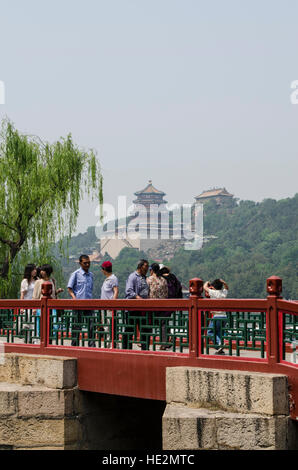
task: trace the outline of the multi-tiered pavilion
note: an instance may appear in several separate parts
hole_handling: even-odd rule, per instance
[[[133,202],[134,206],[133,209],[133,213],[138,215],[138,220],[139,230],[141,234],[141,238],[152,239],[159,239],[169,237],[169,212],[166,206],[167,202],[163,197],[167,194],[155,188],[150,179],[147,186],[143,189],[134,193],[137,197]]]
[[[155,205],[159,206],[167,203],[168,202],[163,199],[166,194],[166,193],[155,188],[152,183],[152,180],[149,180],[148,185],[142,190],[138,191],[134,193],[137,198],[137,199],[133,201],[134,204],[138,206],[138,205],[142,205],[149,209],[151,205]]]
[[[133,202],[133,206],[130,211],[130,215],[126,221],[117,222],[118,232],[121,236],[113,235],[106,232],[105,236],[101,238],[101,255],[107,253],[114,259],[124,247],[130,247],[145,251],[157,245],[160,241],[170,238],[169,212],[166,206],[167,202],[164,198],[166,193],[157,189],[153,185],[152,180],[150,180],[145,188],[134,193],[136,198]]]

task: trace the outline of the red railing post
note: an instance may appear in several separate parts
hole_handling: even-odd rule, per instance
[[[202,298],[203,286],[203,281],[198,278],[194,278],[189,281],[189,290],[190,294],[189,303],[190,301],[189,310],[189,353],[191,357],[199,357],[199,337],[201,328],[200,327],[200,319],[198,313],[198,299]]]
[[[115,349],[116,345],[115,344],[114,329],[115,321],[115,311],[113,308],[112,313],[111,323],[112,321],[111,329],[112,327],[111,334],[111,345],[112,349]]]
[[[273,365],[280,362],[279,334],[278,310],[277,305],[277,299],[281,299],[282,287],[282,279],[276,276],[272,276],[267,279],[267,293],[269,294],[267,297],[267,356],[269,364]]]
[[[40,328],[41,336],[40,343],[42,348],[46,347],[48,345],[49,339],[49,315],[47,305],[47,301],[50,297],[51,299],[52,291],[52,283],[48,281],[44,281],[42,284],[42,288],[41,290],[42,294],[41,301],[41,323]]]

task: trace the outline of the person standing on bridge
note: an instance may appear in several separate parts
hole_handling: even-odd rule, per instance
[[[178,279],[171,271],[169,267],[160,264],[160,274],[163,276],[167,283],[168,289],[168,299],[177,298],[183,298],[182,287],[181,283]],[[175,311],[169,311],[167,312],[163,312],[163,316],[166,317],[162,322],[162,338],[163,346],[159,349],[164,350],[171,348],[172,346],[171,342],[175,341],[175,328],[169,330],[169,324],[175,325]],[[171,331],[173,335],[172,341],[170,336]]]
[[[40,278],[35,282],[32,299],[37,300],[42,299],[42,286],[45,281],[52,283],[52,289],[51,298],[56,299],[58,294],[64,290],[62,288],[56,289],[56,282],[52,275],[53,271],[53,266],[49,264],[45,264],[39,267],[39,274]],[[36,336],[39,337],[40,335],[40,320],[41,310],[37,309],[33,311],[36,316]],[[57,313],[56,309],[51,309],[51,325],[55,330],[54,325],[57,321]],[[32,343],[37,343],[38,339],[34,339]]]
[[[225,355],[224,348],[222,339],[223,333],[223,329],[226,325],[227,317],[225,312],[221,312],[211,311],[212,319],[208,326],[209,330],[207,331],[207,335],[214,338],[215,347],[216,351],[215,354]],[[227,297],[228,293],[228,286],[224,280],[220,279],[215,279],[211,284],[208,280],[203,286],[205,293],[205,295],[211,299],[222,299]]]
[[[150,267],[150,275],[147,279],[147,283],[149,287],[149,298],[162,299],[168,299],[168,286],[167,282],[165,278],[161,276],[159,264],[153,263]],[[160,332],[159,336],[160,340],[163,344],[160,346],[160,350],[165,350],[166,348],[165,341],[166,343],[166,325],[165,314],[168,312],[159,311],[161,312],[156,311],[154,314],[154,319],[153,323],[158,324]]]
[[[109,261],[104,261],[101,266],[102,272],[105,277],[104,281],[101,288],[101,299],[108,300],[114,300],[118,298],[119,288],[118,278],[113,274],[112,269],[112,263]],[[115,313],[113,322],[113,314],[112,310],[106,310],[106,315],[104,319],[105,324],[107,320],[107,325],[104,326],[105,335],[111,342],[111,336],[110,331],[112,331],[112,326],[114,330],[114,340],[115,342],[116,324]],[[107,343],[106,347],[110,347],[110,343]]]
[[[26,265],[24,272],[24,276],[21,283],[20,292],[20,300],[31,300],[33,295],[34,286],[37,279],[37,272],[36,265],[31,263]],[[19,329],[27,330],[30,329],[30,314],[31,310],[27,309],[20,309],[20,315],[18,319],[18,323]],[[26,316],[29,323],[29,325],[26,320]]]
[[[126,325],[123,334],[123,349],[132,349],[132,341],[133,333],[139,325],[140,334],[141,350],[149,350],[149,343],[150,335],[146,334],[151,332],[151,327],[149,327],[150,332],[146,323],[146,319],[150,325],[150,318],[145,316],[147,312],[141,311],[125,312],[125,319]],[[130,274],[127,280],[126,285],[125,298],[128,299],[137,299],[135,300],[147,299],[149,294],[149,287],[146,280],[146,276],[149,266],[148,260],[142,259],[138,263],[136,271]]]
[[[32,299],[34,287],[35,283],[37,279],[36,277],[37,273],[36,265],[34,264],[27,264],[25,268],[24,275],[23,279],[21,283],[20,294],[20,298],[21,300],[25,300]]]
[[[92,272],[88,272],[91,264],[89,256],[82,254],[79,259],[80,268],[72,273],[69,279],[67,287],[69,294],[73,300],[82,299],[92,299],[93,297],[94,276]],[[72,339],[71,346],[79,346],[79,337],[83,326],[83,322],[87,320],[88,324],[88,347],[95,347],[94,334],[94,322],[93,320],[94,312],[89,310],[74,310],[72,316]]]

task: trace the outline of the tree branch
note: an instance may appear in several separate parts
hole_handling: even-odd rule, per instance
[[[13,242],[9,240],[3,239],[1,236],[0,238],[0,242],[7,245],[11,248],[14,246],[14,242]]]
[[[19,233],[17,229],[16,228],[11,226],[5,222],[1,221],[0,220],[0,224],[5,226],[11,230],[16,231],[14,232]]]

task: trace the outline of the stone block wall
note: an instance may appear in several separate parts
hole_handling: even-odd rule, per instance
[[[298,433],[297,424],[289,416],[288,390],[287,377],[282,375],[253,373],[238,371],[222,370],[187,367],[167,368],[166,385],[167,406],[163,418],[163,450],[180,450],[184,449],[195,450],[201,449],[218,450],[230,449],[241,450],[282,450],[298,448]]]
[[[0,365],[0,449],[26,450],[41,449],[71,449],[76,448],[78,442],[81,438],[81,429],[75,408],[75,396],[77,392],[76,381],[76,359],[13,354],[5,354],[4,363]]]
[[[165,402],[110,395],[81,391],[77,388],[76,359],[59,357],[17,354],[5,354],[4,363],[0,365],[0,449],[25,450],[139,450],[147,449],[162,450],[162,417],[165,407]]]

